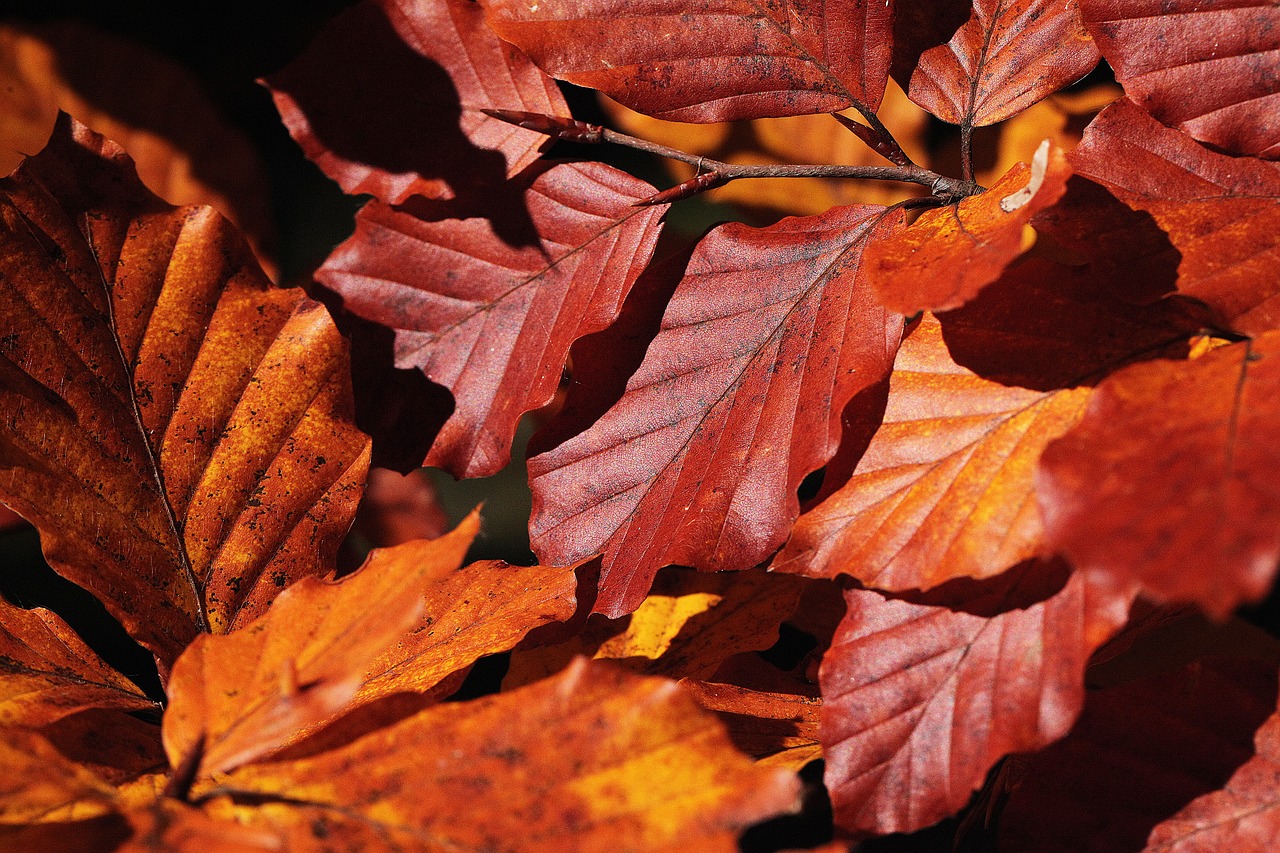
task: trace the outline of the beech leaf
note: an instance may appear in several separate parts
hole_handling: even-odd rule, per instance
[[[23,610],[0,600],[0,725],[41,726],[88,708],[116,708],[124,710],[147,710],[155,707],[136,685],[112,669],[76,635],[61,618],[46,609]]]
[[[582,0],[572,3],[529,3],[524,0],[483,0],[489,23],[499,36],[521,48],[549,75],[597,90],[640,112],[673,121],[700,122],[831,112],[860,103],[873,110],[878,107],[887,81],[892,37],[893,0],[792,0],[784,5],[742,0]]]
[[[944,121],[968,127],[989,125],[1015,115],[1053,92],[1085,76],[1097,63],[1100,55],[1083,24],[1077,0],[974,0],[965,21],[951,33],[952,23],[968,2],[903,4],[896,22],[894,75],[913,101]]]
[[[818,740],[819,711],[823,702],[817,697],[758,691],[729,684],[683,679],[680,683],[704,709],[718,713],[734,743],[764,766],[785,768],[798,771],[811,761],[822,758],[822,748]]]
[[[902,320],[876,305],[859,273],[861,254],[872,234],[901,222],[898,214],[871,207],[849,207],[813,217],[789,218],[763,229],[731,223],[712,230],[697,247],[663,317],[662,326],[620,400],[584,433],[528,461],[535,506],[529,528],[534,549],[544,563],[564,564],[603,552],[597,611],[613,618],[636,609],[660,567],[674,563],[706,570],[744,569],[763,561],[782,542],[799,508],[796,490],[805,476],[831,459],[840,437],[840,412],[856,392],[879,381],[889,371]]]
[[[1162,123],[1181,130],[1198,140],[1228,153],[1280,159],[1280,84],[1275,71],[1276,56],[1280,51],[1280,9],[1268,0],[1239,0],[1212,3],[1184,0],[1079,0],[1086,24],[1130,99]]]
[[[1280,486],[1270,474],[1280,463],[1280,439],[1274,427],[1280,392],[1280,331],[1212,351],[1193,361],[1157,361],[1129,366],[1101,382],[1080,424],[1048,448],[1042,458],[1037,491],[1049,545],[1062,551],[1075,566],[1137,581],[1158,598],[1194,602],[1221,620],[1242,602],[1261,600],[1270,588],[1280,559]]]
[[[361,686],[369,663],[412,629],[421,614],[427,584],[458,567],[480,526],[475,512],[451,533],[437,540],[411,543],[373,552],[361,570],[337,582],[307,578],[280,594],[265,615],[227,636],[199,635],[174,665],[168,689],[172,703],[164,716],[164,744],[172,766],[180,767],[194,752],[199,759],[197,771],[206,775],[226,771],[278,750],[303,730],[324,721],[349,704]]]
[[[1131,208],[1148,213],[1165,232],[1180,256],[1177,267],[1177,291],[1213,306],[1238,332],[1254,334],[1280,327],[1280,164],[1214,153],[1185,134],[1161,125],[1127,99],[1108,107],[1090,124],[1079,147],[1069,157],[1076,172],[1102,184]]]
[[[114,807],[115,791],[91,772],[63,756],[41,735],[28,729],[6,726],[0,728],[0,781],[0,825],[83,819],[108,812]]]
[[[872,591],[850,590],[845,594],[850,609],[823,661],[820,675],[824,702],[819,730],[827,761],[826,777],[838,825],[850,830],[875,833],[910,832],[934,823],[963,807],[997,761],[1006,754],[1039,749],[1068,733],[1084,701],[1084,670],[1090,654],[1125,623],[1134,592],[1077,574],[1055,595],[1038,603],[990,616],[882,598]],[[1019,595],[1018,587],[1038,585],[1047,566],[1031,562],[1018,569],[1011,595]]]
[[[368,460],[368,441],[352,424],[346,347],[323,308],[296,290],[271,290],[238,234],[210,208],[171,208],[142,188],[122,150],[62,116],[48,146],[0,185],[0,399],[7,416],[0,425],[0,494],[40,530],[47,559],[61,574],[91,590],[137,639],[157,655],[164,670],[198,631],[225,631],[254,619],[290,581],[326,571],[354,513]]]
[[[333,19],[298,60],[266,80],[286,127],[307,155],[349,194],[369,193],[388,203],[400,203],[414,195],[446,199],[498,184],[532,164],[548,137],[488,117],[483,109],[509,109],[568,117],[568,109],[556,86],[516,49],[497,38],[484,24],[482,9],[470,0],[366,0]]]
[[[885,306],[906,316],[925,310],[941,311],[960,307],[997,278],[1024,249],[1024,230],[1033,215],[1057,201],[1062,195],[1071,172],[1064,156],[1046,140],[1038,149],[1030,166],[1019,163],[984,193],[922,214],[912,226],[869,245],[863,257],[873,288]]]
[[[450,388],[457,405],[426,457],[426,464],[444,468],[460,478],[493,475],[507,463],[520,416],[549,402],[558,386],[571,344],[580,336],[603,329],[615,319],[626,295],[652,254],[664,207],[634,207],[655,192],[652,186],[604,164],[580,163],[537,169],[520,184],[519,204],[497,214],[498,219],[422,219],[375,202],[360,211],[355,235],[333,252],[316,277],[341,298],[344,310],[393,329],[396,367],[421,369],[429,379]],[[518,227],[522,204],[536,232],[525,245],[513,245],[503,235],[509,227]]]
[[[755,767],[734,749],[720,724],[667,679],[637,677],[611,666],[580,659],[560,676],[522,689],[465,703],[439,705],[346,745],[307,759],[245,766],[217,782],[220,793],[284,800],[259,812],[288,833],[290,850],[357,849],[375,837],[407,849],[636,851],[675,848],[735,852],[737,834],[744,826],[792,809],[799,789],[791,773]]]

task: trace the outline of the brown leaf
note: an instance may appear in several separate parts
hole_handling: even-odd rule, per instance
[[[94,774],[99,780],[115,786],[129,785],[152,774],[159,774],[168,770],[168,763],[161,740],[161,727],[155,723],[142,720],[118,710],[97,708],[81,712],[40,728],[39,732],[61,755]]]
[[[517,200],[492,220],[417,217],[374,202],[360,212],[356,234],[332,254],[316,277],[341,298],[344,310],[394,330],[396,367],[421,369],[428,378],[449,388],[458,404],[426,457],[426,464],[442,467],[459,477],[487,476],[506,466],[519,417],[553,399],[573,340],[606,327],[617,315],[625,296],[649,259],[658,236],[663,207],[637,208],[634,203],[653,194],[652,186],[603,164],[564,164],[534,170],[518,184]],[[520,229],[525,210],[535,232],[514,243],[508,229]]]
[[[1131,100],[1164,124],[1180,129],[1200,141],[1230,153],[1280,159],[1280,90],[1275,71],[1275,55],[1280,49],[1280,9],[1268,0],[1238,0],[1228,3],[1202,3],[1195,0],[1079,0],[1087,27]]]
[[[1158,361],[1130,366],[1101,382],[1080,425],[1045,450],[1037,488],[1048,544],[1064,553],[1077,567],[1138,581],[1158,598],[1194,602],[1221,619],[1242,602],[1261,600],[1270,588],[1280,556],[1280,488],[1271,474],[1280,464],[1280,447],[1272,409],[1280,397],[1280,332],[1270,332],[1254,340],[1220,348],[1192,361]]]
[[[136,685],[111,668],[77,636],[58,615],[42,608],[23,610],[0,600],[0,725],[40,726],[88,708],[116,708],[126,710],[145,710],[156,707]]]
[[[114,853],[266,853],[288,849],[281,834],[273,829],[251,825],[245,826],[212,817],[200,809],[172,799],[160,799],[143,807],[129,810],[126,815],[133,833],[129,840],[116,849]]]
[[[1019,163],[984,193],[923,214],[911,227],[868,245],[864,259],[870,282],[880,300],[891,310],[907,315],[926,310],[948,310],[961,306],[997,278],[1024,249],[1024,230],[1034,214],[1059,200],[1071,171],[1063,155],[1046,140],[1037,151],[1030,166]]]
[[[12,727],[2,727],[0,731],[0,825],[77,820],[94,817],[112,810],[115,799],[115,791],[88,770],[61,755],[48,741],[34,731]]]
[[[177,768],[194,753],[199,757],[198,772],[209,774],[227,771],[276,751],[306,728],[324,722],[349,704],[361,686],[370,663],[412,628],[422,612],[426,585],[459,566],[480,526],[475,512],[453,532],[437,540],[417,542],[374,552],[359,571],[337,582],[306,578],[280,594],[265,615],[227,636],[199,635],[174,664],[168,687],[171,703],[164,717],[164,742],[171,764]]]
[[[1087,129],[1083,141],[1069,158],[1077,173],[1104,185],[1130,208],[1148,213],[1166,233],[1176,252],[1178,292],[1200,299],[1217,310],[1238,331],[1252,335],[1280,326],[1280,164],[1214,153],[1183,133],[1165,127],[1127,100],[1122,100],[1103,111]]]
[[[1141,849],[1153,827],[1169,818],[1196,797],[1221,787],[1253,751],[1253,733],[1275,708],[1277,685],[1276,665],[1249,661],[1208,660],[1090,694],[1079,721],[1068,737],[1030,758],[1022,784],[1014,791],[998,822],[1001,848],[1063,853],[1085,849],[1099,853],[1127,853]],[[1242,836],[1234,835],[1228,844],[1220,837],[1208,847],[1156,847],[1161,850],[1266,850],[1244,846]],[[1166,838],[1178,835],[1173,822],[1164,823]]]
[[[861,254],[872,233],[900,221],[880,208],[837,208],[819,217],[786,219],[764,230],[732,224],[714,229],[699,245],[664,315],[661,329],[622,398],[589,430],[528,462],[535,507],[530,526],[532,545],[544,563],[561,564],[604,552],[596,611],[614,617],[636,609],[660,566],[676,564],[714,570],[747,568],[765,559],[781,543],[799,508],[796,490],[805,476],[829,460],[840,437],[840,410],[857,391],[880,380],[889,369],[902,321],[876,305],[859,277]]]
[[[236,232],[210,208],[170,208],[139,185],[122,150],[63,117],[47,149],[0,184],[0,273],[0,397],[9,416],[0,428],[0,490],[8,503],[39,527],[47,559],[63,575],[89,589],[166,668],[196,633],[243,625],[262,612],[281,588],[300,577],[326,571],[355,510],[368,458],[368,441],[352,425],[346,348],[324,309],[297,290],[271,290]]]
[[[823,702],[817,697],[755,691],[729,684],[683,679],[680,683],[704,709],[718,713],[735,745],[765,766],[799,770],[811,761],[822,757],[822,748],[818,741],[818,714]]]
[[[874,110],[879,105],[887,79],[893,14],[892,3],[861,0],[793,1],[780,7],[746,0],[649,0],[639,4],[626,0],[583,0],[568,7],[511,0],[484,0],[488,21],[499,36],[521,48],[551,76],[598,90],[640,112],[674,121],[699,122],[830,112],[861,103]]]
[[[372,468],[356,518],[355,529],[374,547],[388,547],[419,539],[437,539],[448,530],[448,519],[435,488],[423,470],[416,470],[406,475],[384,468]]]
[[[1034,467],[1045,445],[1077,423],[1090,392],[1088,388],[1038,391],[987,380],[956,363],[944,342],[942,324],[927,314],[903,341],[890,382],[889,404],[880,426],[848,483],[798,520],[790,540],[774,562],[773,569],[823,578],[849,573],[868,586],[889,590],[927,589],[960,577],[984,578],[994,576],[1041,550],[1041,523],[1034,502]],[[987,340],[999,337],[989,330]]]
[[[366,0],[333,20],[299,59],[266,80],[285,124],[306,155],[350,194],[368,193],[388,203],[400,203],[414,195],[447,199],[495,186],[533,163],[547,137],[485,116],[483,109],[499,107],[568,117],[568,109],[556,86],[519,51],[498,39],[485,25],[480,7],[469,0]]]
[[[286,796],[296,804],[261,809],[262,819],[288,830],[290,850],[361,849],[374,833],[406,849],[493,849],[611,851],[674,849],[737,851],[736,836],[744,826],[791,809],[799,789],[792,774],[755,767],[735,751],[720,725],[670,680],[635,677],[608,665],[580,660],[560,676],[516,691],[465,703],[439,705],[336,750],[298,761],[245,766],[219,782],[219,790],[236,796]]]
[[[1036,750],[1067,734],[1084,702],[1083,674],[1089,655],[1125,622],[1134,593],[1077,574],[1055,595],[1037,603],[1010,602],[1017,608],[986,615],[883,599],[876,592],[849,590],[849,612],[822,664],[821,677],[823,700],[820,734],[827,760],[826,778],[838,825],[850,830],[875,833],[908,832],[927,826],[964,807],[997,760],[1011,753]],[[1002,595],[1024,597],[1023,587],[1040,585],[1047,565],[1032,562],[1015,570],[1012,588]]]

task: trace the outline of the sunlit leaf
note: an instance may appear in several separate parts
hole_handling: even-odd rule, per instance
[[[719,714],[730,736],[739,748],[766,766],[799,770],[811,761],[822,757],[822,748],[818,741],[818,716],[822,702],[816,697],[750,690],[735,685],[685,679],[680,684],[692,694],[701,707]]]

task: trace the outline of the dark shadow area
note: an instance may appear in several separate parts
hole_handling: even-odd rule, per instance
[[[833,837],[831,803],[823,784],[824,762],[817,760],[806,765],[799,774],[803,786],[800,809],[797,814],[782,816],[756,825],[744,831],[737,842],[741,853],[772,853],[784,850],[799,850],[813,848],[831,841]]]
[[[983,580],[968,578],[957,578],[928,590],[911,590],[899,592],[876,591],[889,599],[905,601],[914,604],[945,608],[987,618],[991,618],[1014,609],[1025,609],[1048,599],[1063,589],[1071,576],[1072,570],[1065,560],[1056,558],[1028,558],[996,576]],[[850,586],[861,588],[860,584],[850,579]]]

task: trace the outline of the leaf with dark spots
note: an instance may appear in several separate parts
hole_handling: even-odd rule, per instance
[[[0,377],[25,376],[23,383],[0,382],[6,417],[0,425],[0,494],[40,530],[47,559],[61,574],[88,588],[167,669],[187,642],[201,631],[224,631],[261,614],[284,582],[327,572],[359,498],[369,443],[352,425],[346,347],[323,308],[296,290],[271,290],[238,234],[209,208],[171,208],[143,189],[121,149],[62,117],[48,147],[0,184],[0,338],[7,367]]]
[[[342,310],[393,330],[396,368],[416,368],[451,391],[457,405],[426,456],[426,464],[442,467],[462,478],[494,474],[507,463],[520,416],[552,400],[573,341],[610,324],[653,251],[664,207],[637,208],[634,203],[653,194],[653,187],[604,164],[561,164],[532,170],[516,185],[519,202],[491,220],[419,217],[373,202],[359,214],[356,234],[333,253],[316,277],[341,299]],[[517,246],[500,236],[506,226],[517,227],[525,210],[536,233]]]
[[[469,0],[365,0],[333,20],[297,61],[266,80],[283,120],[308,157],[351,194],[369,193],[388,203],[400,203],[414,195],[436,198],[469,197],[518,173],[535,160],[547,137],[491,118],[481,111],[499,107],[568,117],[568,109],[557,88],[528,59],[485,27],[480,7]]]
[[[528,462],[535,508],[530,527],[533,546],[543,562],[562,565],[603,551],[598,612],[615,617],[636,609],[658,569],[671,563],[715,570],[747,568],[767,558],[783,539],[799,508],[796,491],[804,477],[831,458],[840,435],[840,410],[858,391],[880,380],[890,368],[902,321],[876,304],[860,274],[861,254],[873,235],[901,223],[900,216],[880,208],[850,207],[815,217],[789,218],[763,230],[732,224],[713,229],[699,244],[669,304],[659,332],[621,399],[591,428]]]
[[[831,112],[860,103],[873,110],[879,106],[888,76],[893,10],[892,0],[792,0],[784,4],[746,0],[585,0],[571,4],[483,0],[488,20],[497,35],[523,49],[546,73],[572,83],[596,89],[643,113],[675,121],[700,122]]]

